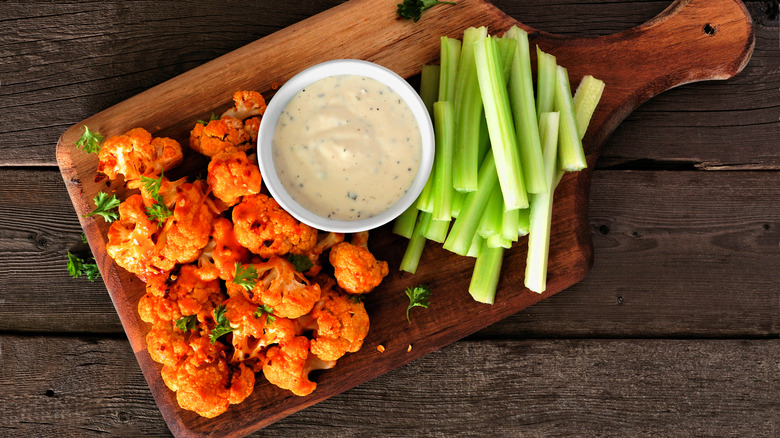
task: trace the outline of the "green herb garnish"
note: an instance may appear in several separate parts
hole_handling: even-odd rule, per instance
[[[407,319],[411,325],[409,313],[412,308],[417,306],[421,307],[426,308],[430,305],[430,301],[431,291],[426,285],[420,285],[413,288],[407,288],[405,292],[411,302],[407,308]]]
[[[73,278],[77,278],[84,274],[91,283],[99,277],[99,270],[97,265],[92,258],[92,263],[88,263],[83,259],[76,256],[69,252],[68,253],[68,258],[67,269],[69,273]]]
[[[263,315],[266,315],[266,324],[273,324],[276,318],[272,314],[274,309],[270,306],[265,304],[258,307],[254,314],[255,317],[259,318]]]
[[[397,15],[403,19],[412,19],[415,23],[419,20],[424,10],[428,9],[438,4],[456,4],[456,2],[432,0],[404,0],[403,3],[397,4]]]
[[[175,321],[175,325],[180,331],[185,332],[189,330],[194,330],[196,326],[197,320],[197,315],[188,315],[178,319]]]
[[[308,256],[300,254],[288,254],[287,258],[289,262],[293,264],[298,272],[303,272],[307,271],[312,268],[314,264]]]
[[[109,195],[101,191],[93,199],[96,208],[84,216],[86,217],[94,215],[99,215],[107,222],[112,222],[120,218],[117,209],[121,202],[115,195]]]
[[[90,131],[88,127],[84,125],[85,131],[80,138],[76,141],[75,145],[80,149],[88,153],[96,153],[100,151],[102,141],[104,140],[104,136],[100,135],[99,133]]]
[[[214,317],[216,324],[210,335],[210,340],[213,345],[218,338],[235,330],[230,325],[229,321],[225,315],[226,309],[225,305],[219,305],[214,311]]]
[[[251,264],[244,266],[237,262],[236,261],[235,268],[235,275],[232,283],[244,287],[248,291],[253,290],[257,282],[258,278],[258,274],[255,266]]]
[[[145,190],[156,203],[146,208],[146,215],[149,220],[156,221],[161,224],[174,213],[165,205],[163,197],[159,193],[163,178],[162,171],[160,177],[156,179],[144,176],[141,177],[141,181]]]
[[[208,121],[200,119],[198,120],[197,121],[198,124],[207,125],[210,121],[219,120],[219,117],[215,115],[216,114],[212,112],[209,120]]]

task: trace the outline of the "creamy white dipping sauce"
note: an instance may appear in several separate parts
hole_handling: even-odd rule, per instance
[[[308,210],[322,217],[338,220],[353,220],[369,218],[386,210],[400,199],[410,187],[417,173],[420,163],[422,141],[419,127],[411,110],[404,100],[388,86],[372,78],[356,75],[337,75],[324,78],[309,85],[294,96],[279,116],[272,143],[274,166],[281,183],[292,198]]]

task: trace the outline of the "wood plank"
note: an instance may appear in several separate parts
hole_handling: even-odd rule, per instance
[[[330,436],[453,436],[467,434],[495,436],[671,436],[775,436],[778,426],[777,409],[779,341],[663,340],[527,340],[491,342],[459,342],[275,423],[252,436],[281,436],[318,437],[326,430]],[[0,433],[17,436],[94,436],[105,434],[128,436],[165,436],[169,435],[126,340],[4,336],[0,338],[0,383],[4,389]]]
[[[780,255],[780,206],[775,202],[780,196],[777,172],[729,172],[595,171],[590,196],[590,226],[595,248],[595,264],[586,280],[479,333],[479,338],[558,337],[638,337],[659,336],[746,337],[776,335],[780,329],[776,305],[780,297],[780,272],[764,268],[769,260],[777,260]],[[70,278],[65,269],[66,253],[86,250],[80,239],[81,230],[58,172],[33,169],[0,169],[0,217],[7,219],[0,223],[0,282],[6,286],[0,290],[0,331],[123,333],[103,283]],[[68,318],[52,318],[67,313]]]
[[[237,6],[232,3],[173,2],[162,4],[155,2],[103,2],[45,3],[29,2],[21,4],[0,3],[0,16],[5,17],[0,46],[0,68],[5,76],[0,90],[0,109],[7,117],[0,131],[0,165],[54,165],[54,145],[65,128],[112,105],[216,57],[341,2],[321,0],[302,3],[248,3]],[[648,166],[642,159],[667,160],[710,166],[778,166],[778,152],[771,145],[771,133],[777,130],[778,76],[774,70],[780,57],[776,42],[778,21],[764,1],[747,2],[757,24],[757,44],[753,60],[742,75],[725,83],[688,85],[652,100],[625,122],[637,128],[621,128],[606,148],[600,166]],[[516,18],[538,28],[567,35],[601,35],[624,30],[648,20],[669,5],[670,1],[596,1],[572,3],[561,0],[518,2],[503,0],[495,3]],[[722,140],[740,137],[740,149]],[[713,121],[726,122],[729,128],[713,127]],[[679,138],[687,138],[686,144],[680,144]]]

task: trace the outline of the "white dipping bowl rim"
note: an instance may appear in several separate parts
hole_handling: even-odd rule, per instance
[[[338,59],[317,64],[300,72],[280,87],[270,101],[260,123],[257,144],[257,156],[263,180],[271,195],[284,209],[299,221],[323,231],[345,233],[351,233],[375,229],[393,220],[410,207],[422,191],[431,172],[435,150],[434,132],[431,118],[420,96],[406,80],[389,69],[371,62],[353,59]],[[384,211],[369,218],[354,220],[335,220],[316,215],[295,201],[287,192],[276,173],[272,150],[272,146],[275,129],[280,115],[289,102],[300,90],[321,79],[336,75],[356,75],[372,78],[390,87],[407,103],[419,127],[422,141],[419,168],[411,185],[405,194],[394,204]]]

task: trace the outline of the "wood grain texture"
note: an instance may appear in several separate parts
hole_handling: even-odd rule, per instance
[[[775,436],[779,425],[776,413],[778,382],[776,371],[780,341],[564,340],[526,341],[486,342],[461,342],[434,353],[274,424],[252,436],[341,437],[376,436],[390,437],[513,436]],[[125,340],[2,336],[0,340],[4,415],[0,417],[0,433],[11,436],[170,436]],[[14,360],[37,355],[42,349],[60,360],[54,362]]]
[[[644,338],[649,337],[771,337],[780,333],[777,304],[780,300],[780,271],[765,268],[767,261],[780,259],[780,185],[777,173],[730,171],[717,172],[619,171],[594,171],[589,204],[589,227],[595,248],[594,268],[582,282],[479,332],[473,338],[488,340],[497,338],[594,337]],[[122,327],[103,283],[70,278],[64,268],[67,250],[85,257],[89,251],[79,238],[82,232],[59,173],[54,170],[0,169],[0,217],[7,219],[0,224],[0,284],[0,331],[21,333],[30,332],[123,334]],[[29,186],[37,186],[35,196],[30,196]]]

